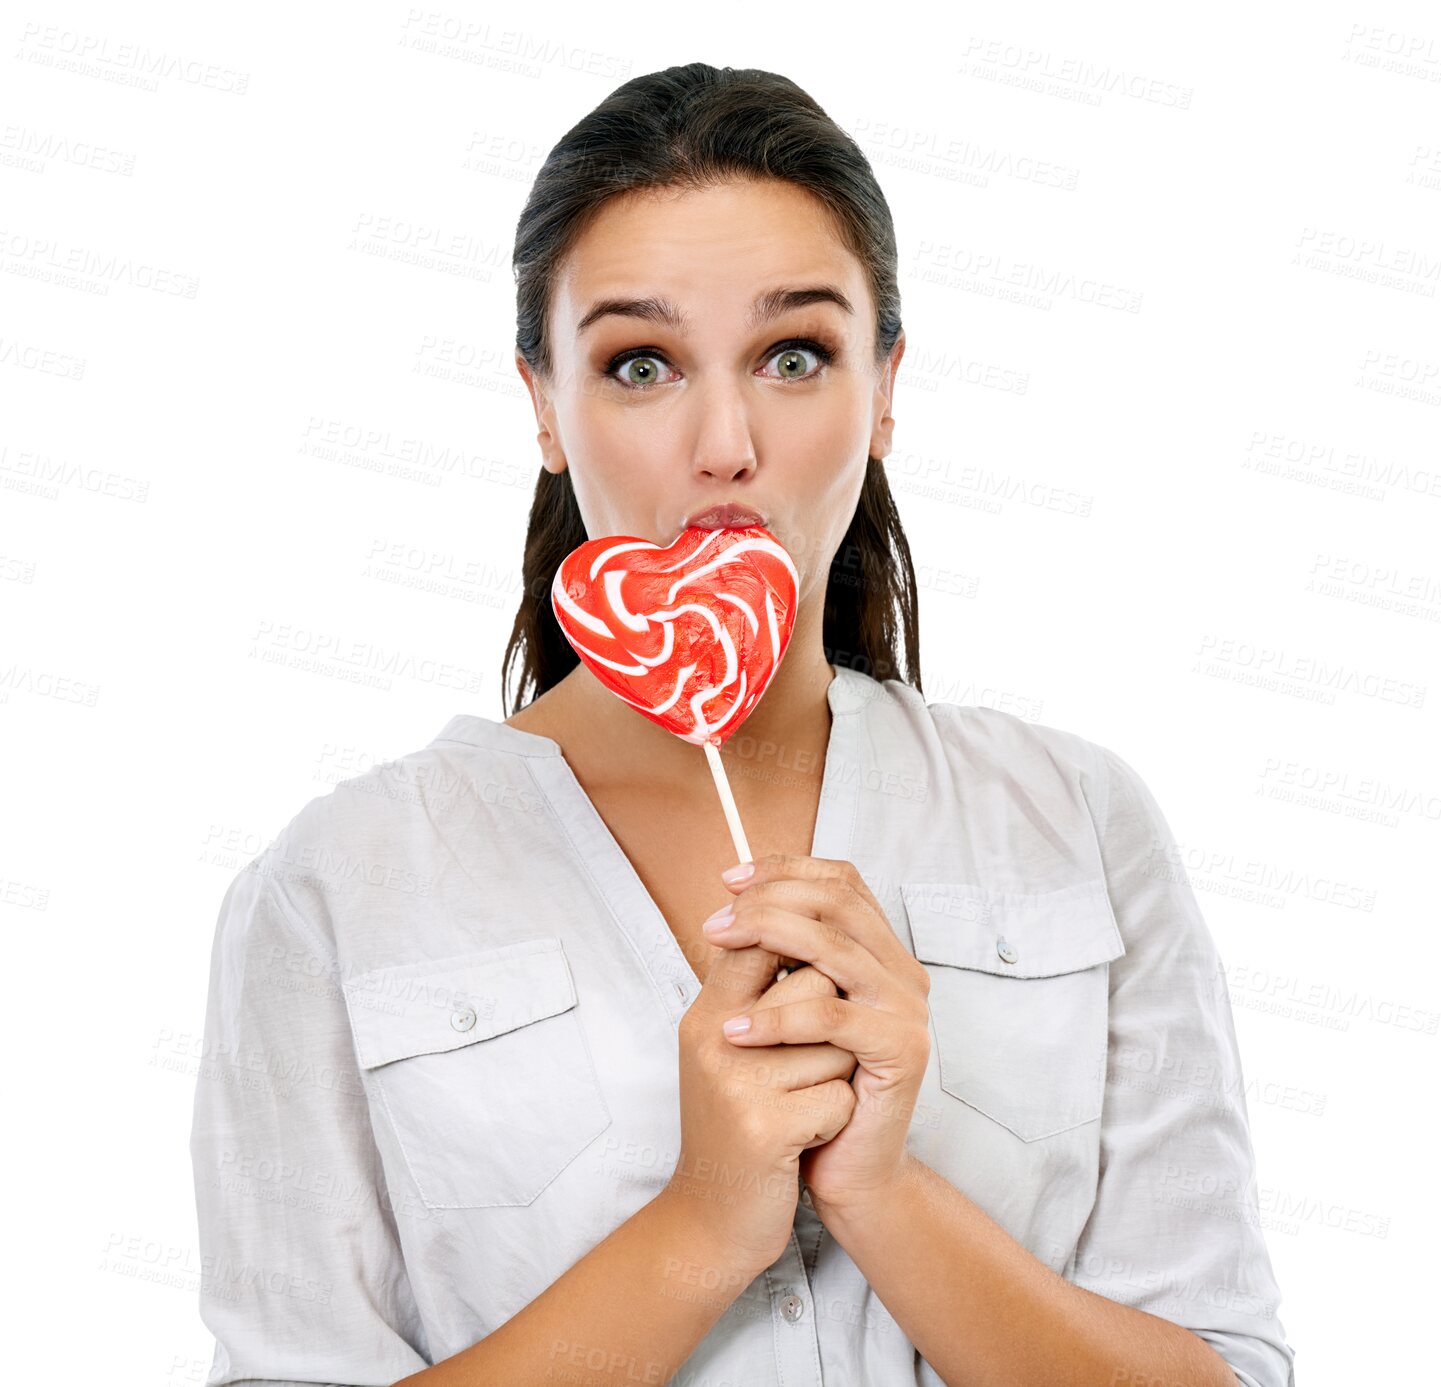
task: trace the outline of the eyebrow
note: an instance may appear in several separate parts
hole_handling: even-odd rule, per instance
[[[683,335],[688,331],[689,321],[670,301],[657,297],[640,298],[613,298],[598,300],[582,317],[576,329],[576,336],[583,334],[592,324],[607,316],[617,316],[659,323]],[[818,303],[831,303],[854,316],[854,308],[844,294],[834,286],[822,284],[800,288],[780,288],[765,292],[755,300],[746,324],[747,328],[753,328],[792,310]]]

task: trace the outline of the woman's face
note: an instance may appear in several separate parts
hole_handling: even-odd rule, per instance
[[[634,535],[668,546],[698,509],[730,501],[752,506],[791,554],[802,576],[802,596],[823,583],[853,514],[869,454],[885,458],[891,445],[890,394],[904,339],[878,371],[874,363],[875,307],[861,262],[838,241],[822,203],[788,183],[746,181],[698,191],[654,190],[608,203],[576,244],[557,279],[548,325],[554,360],[554,379],[538,383],[518,357],[536,408],[544,466],[553,473],[568,468],[588,536]],[[777,292],[818,289],[835,296],[793,305]]]

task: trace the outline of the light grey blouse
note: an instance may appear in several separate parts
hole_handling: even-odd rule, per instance
[[[662,1189],[680,1157],[676,1025],[701,985],[655,904],[552,740],[463,712],[426,746],[312,799],[227,888],[216,928],[191,1142],[205,1278],[199,1312],[217,1341],[209,1384],[391,1384],[487,1337]],[[853,861],[931,978],[932,1050],[908,1145],[1040,1260],[1079,1286],[1192,1329],[1224,1357],[1245,1387],[1292,1387],[1294,1355],[1277,1315],[1280,1296],[1259,1222],[1255,1165],[1224,969],[1190,886],[1174,871],[1171,833],[1147,787],[1117,754],[1077,736],[985,707],[927,703],[911,686],[838,668],[827,692],[833,720],[811,855]],[[942,1383],[802,1197],[787,1251],[744,1290],[672,1379],[675,1384],[938,1386]]]

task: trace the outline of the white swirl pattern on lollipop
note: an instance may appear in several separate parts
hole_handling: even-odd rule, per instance
[[[788,552],[767,532],[753,526],[741,533],[733,530],[695,531],[696,543],[666,568],[632,570],[614,563],[621,556],[638,550],[665,553],[674,547],[626,537],[597,551],[586,568],[584,590],[598,593],[601,600],[589,610],[567,591],[569,559],[559,567],[552,582],[552,599],[566,639],[598,674],[615,671],[605,682],[624,701],[694,744],[702,744],[723,728],[738,725],[749,712],[747,671],[730,630],[710,606],[698,601],[674,602],[680,591],[749,554],[779,563],[790,578],[792,600],[800,578]],[[659,688],[637,690],[651,698],[632,697],[635,681],[653,675],[658,684],[675,651],[675,622],[693,612],[708,626],[711,639],[724,658],[724,672],[718,684],[708,684],[689,695],[689,726],[680,727],[673,711],[700,662],[686,664]],[[778,614],[769,582],[756,573],[754,581],[764,588],[765,635],[769,638],[768,664],[772,672],[783,654],[791,623]],[[636,611],[624,598],[628,578],[633,592],[641,579],[681,571],[654,610]],[[744,595],[705,585],[706,599],[731,605],[741,614],[752,638],[761,636],[761,616]],[[661,628],[659,651],[650,655],[634,648],[627,635],[651,636],[653,627]],[[581,632],[590,632],[617,648],[609,655],[580,639]],[[705,708],[735,688],[721,715],[707,720]],[[699,567],[691,568],[709,549],[718,551]]]

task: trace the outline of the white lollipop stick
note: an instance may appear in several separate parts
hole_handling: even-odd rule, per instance
[[[703,745],[737,855],[737,863],[753,861],[718,748],[708,739]],[[777,970],[776,981],[782,980],[788,973],[790,968],[783,966]]]
[[[703,745],[718,793],[720,797],[739,863],[751,861],[751,854],[718,749],[709,739]]]

